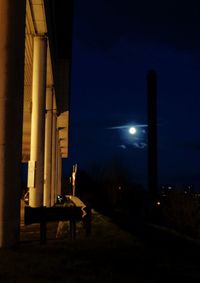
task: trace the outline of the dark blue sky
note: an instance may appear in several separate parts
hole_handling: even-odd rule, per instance
[[[153,69],[157,72],[158,88],[158,172],[160,183],[187,183],[200,184],[200,139],[199,122],[200,114],[199,110],[200,102],[200,5],[195,1],[186,2],[182,1],[138,1],[126,0],[122,1],[112,0],[75,0],[72,60],[70,111],[70,137],[68,165],[78,163],[79,168],[84,169],[90,168],[94,162],[103,163],[116,157],[126,164],[137,182],[145,183],[147,174],[147,148],[138,148],[136,143],[131,136],[126,134],[125,129],[106,129],[110,127],[125,125],[133,123],[140,124],[147,124],[147,84],[146,79],[148,70]],[[137,136],[138,142],[145,142],[145,132]]]

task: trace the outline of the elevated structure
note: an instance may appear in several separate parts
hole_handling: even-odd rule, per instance
[[[52,0],[0,0],[0,34],[2,39],[0,43],[0,118],[1,125],[0,130],[0,237],[0,247],[13,246],[19,242],[20,205],[20,198],[21,190],[20,183],[21,171],[21,162],[28,162],[29,166],[27,183],[30,191],[30,207],[54,206],[56,195],[60,193],[61,187],[62,158],[67,158],[68,154],[69,92],[69,75],[71,40],[71,33],[72,1],[67,1],[64,6],[65,10],[59,8],[62,1]]]
[[[70,28],[67,24],[70,25],[69,18],[66,22],[66,36],[68,38],[63,40],[64,42],[68,41],[66,48],[66,43],[56,44],[56,36],[59,36],[58,32],[54,34],[55,30],[60,28],[60,32],[63,31],[63,26],[56,25],[56,12],[55,1],[31,0],[27,0],[26,5],[25,54],[24,87],[24,100],[23,123],[23,147],[22,158],[23,162],[27,162],[30,158],[30,148],[31,126],[32,93],[33,62],[33,40],[35,36],[47,36],[47,66],[46,87],[52,89],[55,102],[56,111],[58,119],[59,129],[63,128],[59,133],[61,152],[63,158],[68,157],[68,115],[69,105],[68,101],[69,83],[69,75],[70,53],[69,49],[71,36],[70,33]],[[71,10],[70,4],[68,8]],[[64,23],[60,23],[60,25],[64,25]]]
[[[150,197],[153,202],[157,201],[156,200],[157,195],[158,191],[157,178],[157,79],[156,72],[153,70],[149,70],[147,77],[148,105],[148,188]]]

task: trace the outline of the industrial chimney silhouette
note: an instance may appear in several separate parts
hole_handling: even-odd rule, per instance
[[[147,89],[148,95],[147,99],[148,105],[148,187],[149,193],[151,200],[155,200],[157,195],[158,186],[157,181],[157,79],[156,72],[153,70],[149,70],[148,74],[147,75]]]

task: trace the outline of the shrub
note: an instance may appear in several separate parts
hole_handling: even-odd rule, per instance
[[[162,212],[164,223],[168,226],[182,233],[195,237],[199,237],[200,235],[200,216],[199,203],[199,199],[197,198],[192,194],[185,194],[181,192],[179,192],[173,191],[175,192],[171,192],[168,196],[166,196],[164,202],[163,200]]]

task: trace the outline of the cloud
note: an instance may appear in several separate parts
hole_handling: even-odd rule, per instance
[[[120,148],[125,150],[127,147],[126,146],[122,144],[123,145],[119,145]]]
[[[132,147],[138,149],[143,149],[148,145],[146,143],[142,142],[134,142],[134,143],[126,145],[123,144],[119,145],[120,148],[124,150],[125,150]]]
[[[143,149],[148,145],[146,143],[142,142],[137,142],[133,143],[133,146],[139,149]]]

